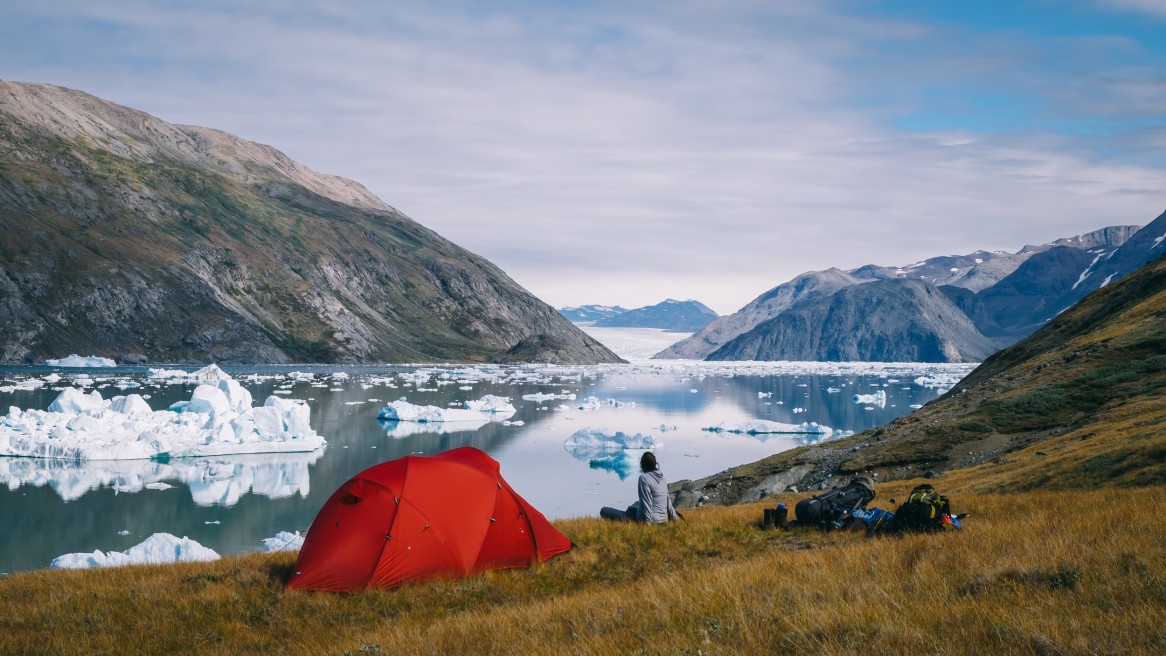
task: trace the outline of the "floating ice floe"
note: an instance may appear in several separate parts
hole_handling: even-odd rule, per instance
[[[44,362],[46,366],[68,368],[109,368],[117,366],[116,362],[111,359],[98,356],[80,356],[76,354],[71,354],[65,358],[55,359],[46,359]]]
[[[268,552],[291,551],[296,551],[301,549],[303,545],[305,537],[301,535],[299,531],[292,533],[281,531],[276,536],[263,539],[264,551]]]
[[[65,554],[54,559],[49,566],[54,569],[78,569],[146,564],[167,564],[181,562],[206,561],[218,560],[220,556],[214,551],[187,537],[179,538],[167,533],[156,533],[141,543],[123,552],[101,552]]]
[[[251,407],[251,394],[229,376],[214,385],[202,384],[195,389],[190,400],[176,403],[166,410],[153,411],[141,395],[118,396],[105,401],[97,390],[87,394],[75,388],[65,388],[46,411],[11,408],[6,416],[0,417],[0,456],[10,456],[65,459],[77,461],[174,458],[256,453],[306,452],[321,448],[327,442],[309,426],[310,409],[304,404],[272,396],[260,407]]]
[[[491,395],[486,395],[475,401],[466,401],[464,405],[466,409],[474,410],[484,414],[512,416],[516,411],[515,407],[510,403],[510,398]]]
[[[204,383],[213,384],[231,377],[214,363],[192,372],[183,370],[149,369],[148,376],[153,382],[176,383]]]
[[[516,410],[509,402],[509,398],[487,395],[476,401],[467,401],[464,408],[445,408],[429,405],[415,405],[403,400],[393,401],[379,412],[378,420],[424,423],[471,422],[486,423],[490,421],[501,421],[515,414]]]
[[[885,390],[879,390],[872,394],[857,394],[853,395],[853,402],[856,404],[860,404],[877,406],[881,408],[885,407],[887,398]]]
[[[832,435],[836,433],[831,427],[818,424],[817,422],[806,422],[799,424],[788,424],[766,420],[755,419],[747,421],[734,423],[724,421],[712,426],[701,429],[710,432],[720,432],[755,435],[760,434],[811,434]]]
[[[47,377],[43,378],[30,378],[17,381],[12,385],[0,386],[0,393],[11,393],[17,391],[33,391],[41,388],[49,382]],[[59,380],[59,376],[56,378]]]
[[[567,400],[574,401],[577,396],[573,393],[554,394],[552,393],[535,393],[533,394],[527,394],[522,396],[522,399],[527,401],[542,402],[552,400]]]

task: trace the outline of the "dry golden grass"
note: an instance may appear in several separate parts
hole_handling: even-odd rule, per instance
[[[860,533],[820,533],[814,530],[760,531],[761,505],[719,507],[690,511],[688,522],[652,527],[579,519],[557,524],[580,548],[537,567],[360,594],[288,593],[282,587],[294,556],[257,554],[210,563],[70,572],[29,572],[0,579],[0,654],[276,653],[299,654],[420,653],[574,654],[579,653],[708,654],[744,653],[867,654],[1166,654],[1166,530],[1160,518],[1164,488],[1152,486],[1130,490],[1035,492],[1011,495],[952,493],[955,510],[974,513],[961,533],[866,538]],[[878,503],[911,489],[907,481],[881,487]]]

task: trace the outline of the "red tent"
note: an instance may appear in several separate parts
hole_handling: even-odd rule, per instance
[[[412,455],[373,466],[349,479],[325,503],[309,529],[287,588],[340,591],[395,587],[404,582],[443,577],[453,578],[490,570],[528,566],[569,550],[572,543],[501,479],[498,462],[477,448],[461,447],[429,457]]]

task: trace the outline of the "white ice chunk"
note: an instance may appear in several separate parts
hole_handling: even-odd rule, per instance
[[[83,357],[76,354],[71,354],[65,358],[55,359],[45,359],[45,366],[76,368],[108,368],[117,366],[116,362],[112,359],[96,356],[87,356]]]
[[[83,412],[99,412],[104,406],[104,402],[99,392],[95,390],[87,394],[75,388],[66,388],[48,407],[48,412],[77,415]]]
[[[263,539],[264,551],[270,552],[285,551],[296,551],[302,548],[305,537],[301,535],[299,531],[292,533],[281,531],[276,536]]]
[[[516,413],[516,409],[511,403],[509,397],[503,397],[492,395],[486,395],[475,401],[466,401],[464,405],[466,409],[475,410],[482,413],[493,414],[503,414],[510,416]]]
[[[139,394],[131,394],[127,396],[118,396],[113,398],[110,403],[110,410],[129,416],[142,416],[149,415],[153,412],[148,403]]]
[[[79,569],[101,567],[110,567],[141,564],[166,564],[179,562],[208,561],[218,560],[220,556],[214,551],[186,537],[179,538],[167,533],[156,533],[141,543],[123,552],[114,552],[104,553],[100,551],[89,553],[77,553],[62,555],[53,560],[50,567],[56,569]]]
[[[231,403],[227,396],[219,387],[204,384],[198,386],[194,391],[190,401],[186,408],[185,412],[190,412],[208,415],[212,418],[224,416],[231,411]]]
[[[523,400],[538,402],[542,402],[550,400],[569,400],[574,401],[577,396],[573,393],[555,394],[547,393],[535,393],[521,396]]]
[[[476,401],[467,401],[464,408],[445,408],[429,405],[416,405],[403,400],[393,401],[379,412],[378,418],[391,421],[426,423],[467,422],[484,424],[492,420],[501,421],[510,417],[517,411],[509,402],[509,398],[487,395]]]

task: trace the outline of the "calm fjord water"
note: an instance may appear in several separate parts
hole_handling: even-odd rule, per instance
[[[309,403],[312,427],[329,441],[323,452],[136,461],[75,462],[0,457],[0,573],[47,567],[52,559],[67,552],[123,551],[159,531],[190,537],[222,554],[259,550],[263,539],[282,531],[306,530],[325,499],[347,478],[374,464],[410,454],[431,454],[464,445],[479,447],[500,461],[503,475],[517,491],[550,518],[595,515],[602,505],[625,505],[635,499],[635,472],[603,466],[587,454],[565,450],[563,441],[580,429],[650,435],[662,444],[655,450],[668,481],[706,476],[804,443],[808,436],[713,433],[701,429],[720,423],[762,419],[792,424],[813,421],[841,430],[858,431],[882,424],[938,396],[944,386],[968,373],[972,365],[825,363],[707,363],[666,361],[589,367],[224,367],[252,393],[256,405],[275,392]],[[141,368],[56,370],[62,380],[41,389],[0,392],[0,408],[45,409],[63,387],[87,383],[106,398],[129,393],[144,394],[155,411],[190,397],[195,384],[155,384]],[[404,397],[411,403],[447,407],[488,394],[510,397],[522,426],[488,423],[480,427],[379,422],[376,415],[387,402]],[[46,367],[0,369],[1,386],[51,373]],[[575,400],[524,401],[523,394],[575,394]],[[886,404],[856,403],[852,397],[883,390]],[[590,396],[601,401],[595,410],[579,409]],[[313,373],[310,379],[291,372]]]

